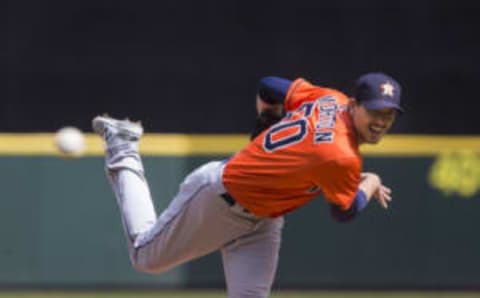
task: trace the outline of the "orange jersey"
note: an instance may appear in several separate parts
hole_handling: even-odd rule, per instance
[[[316,86],[302,79],[297,79],[290,86],[284,103],[287,114],[285,118],[262,133],[227,162],[223,175],[223,182],[227,190],[242,206],[258,216],[273,217],[282,215],[303,205],[322,193],[327,200],[346,211],[351,205],[359,186],[362,163],[355,137],[351,127],[351,120],[345,108],[349,100],[346,95],[336,90]]]

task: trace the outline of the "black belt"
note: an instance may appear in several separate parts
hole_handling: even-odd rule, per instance
[[[236,200],[228,193],[224,193],[220,195],[227,204],[232,207],[236,204],[237,204]],[[247,213],[250,213],[247,209],[243,208],[243,211]]]
[[[220,195],[228,205],[233,206],[237,203],[236,202],[234,198],[228,193],[224,193]]]

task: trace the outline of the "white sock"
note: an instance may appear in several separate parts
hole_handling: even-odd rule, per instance
[[[154,205],[152,201],[150,191],[147,182],[142,173],[126,168],[121,168],[114,171],[107,171],[107,177],[108,177],[115,194],[120,210],[122,217],[122,221],[126,230],[126,232],[130,240],[134,241],[137,236],[148,230],[155,224],[157,216],[156,214]]]
[[[138,172],[142,177],[144,170],[142,162],[138,149],[138,142],[127,142],[129,143],[120,144],[106,149],[105,165],[108,170],[118,170],[124,168],[130,169],[135,172]]]

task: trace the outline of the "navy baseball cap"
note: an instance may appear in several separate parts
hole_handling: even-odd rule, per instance
[[[404,112],[403,108],[400,106],[401,88],[398,82],[391,77],[383,73],[368,73],[359,77],[355,83],[354,90],[354,98],[368,109],[375,110],[387,108],[392,108],[402,113]]]

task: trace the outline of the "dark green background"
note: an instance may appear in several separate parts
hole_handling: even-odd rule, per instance
[[[478,238],[480,195],[470,198],[446,197],[429,186],[427,177],[434,158],[390,158],[370,157],[365,160],[365,170],[374,170],[382,175],[384,182],[394,189],[394,200],[390,210],[386,212],[374,203],[354,222],[347,224],[336,223],[329,217],[327,205],[321,198],[287,216],[279,268],[276,281],[276,287],[398,287],[471,288],[480,287],[480,242]],[[0,215],[0,286],[62,286],[85,287],[108,286],[151,286],[155,287],[200,286],[223,286],[223,276],[219,254],[214,254],[193,262],[162,275],[147,275],[136,272],[130,267],[116,204],[103,173],[103,160],[99,157],[72,159],[61,159],[54,157],[0,157],[2,192]],[[211,158],[203,157],[147,157],[145,161],[147,175],[158,210],[163,209],[175,193],[179,182],[187,172]]]

